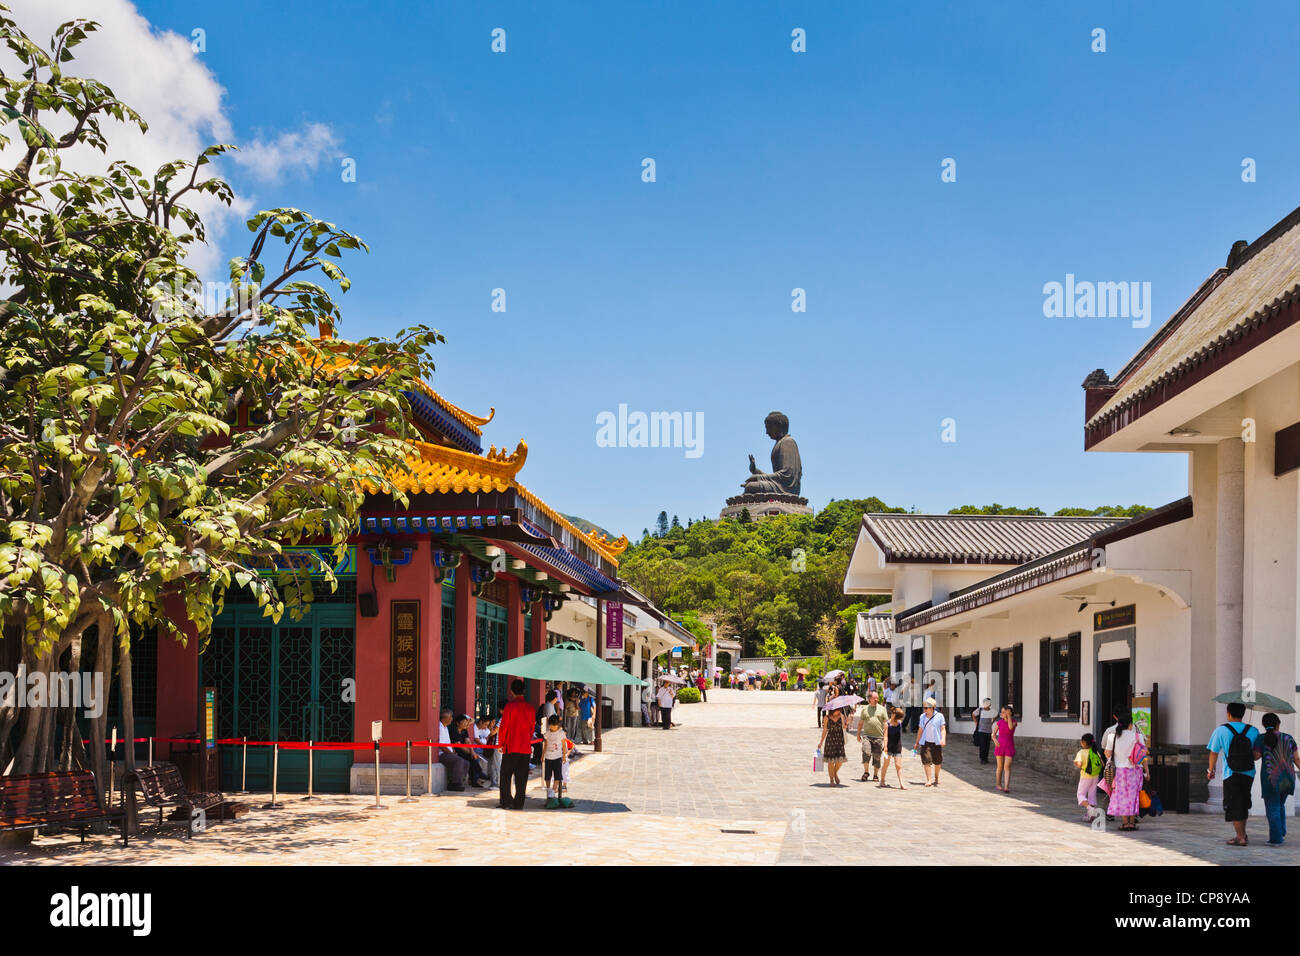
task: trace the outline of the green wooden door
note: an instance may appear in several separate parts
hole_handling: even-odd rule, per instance
[[[217,687],[218,737],[270,742],[344,742],[352,739],[354,706],[350,683],[355,675],[355,614],[352,604],[317,604],[301,622],[285,618],[275,625],[253,605],[230,605],[214,623],[212,642],[200,658],[201,685]],[[352,753],[348,751],[315,751],[313,789],[323,792],[348,792]],[[300,792],[307,790],[308,752],[281,749],[277,784],[279,791]],[[247,785],[250,790],[271,789],[273,749],[259,746],[247,748]],[[223,787],[228,790],[240,789],[242,747],[223,747]]]
[[[507,631],[507,612],[505,607],[479,599],[477,603],[475,671],[475,717],[499,714],[506,701],[506,676],[486,673],[486,667],[506,659]]]

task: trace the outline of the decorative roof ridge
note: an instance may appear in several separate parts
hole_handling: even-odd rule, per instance
[[[618,567],[618,556],[626,550],[629,542],[625,534],[615,541],[583,531],[516,480],[512,482],[520,496],[547,515],[552,520],[586,543],[608,560],[614,567]]]
[[[507,453],[504,447],[499,450],[492,445],[487,453],[480,455],[443,445],[439,445],[419,440],[408,440],[408,444],[412,446],[423,461],[444,464],[501,478],[512,483],[526,461],[528,452],[527,443],[521,439],[513,452]]]
[[[421,391],[438,404],[458,421],[477,434],[481,436],[482,427],[494,419],[495,415],[495,407],[491,407],[488,417],[477,416],[456,405],[448,400],[425,381],[418,379],[417,383]]]

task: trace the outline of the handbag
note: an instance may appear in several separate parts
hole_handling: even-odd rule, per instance
[[[1151,799],[1145,789],[1139,790],[1138,800],[1140,809],[1148,809],[1151,805]]]

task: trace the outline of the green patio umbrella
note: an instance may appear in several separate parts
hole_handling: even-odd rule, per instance
[[[1226,704],[1235,702],[1244,704],[1248,709],[1270,711],[1280,714],[1290,714],[1295,713],[1295,707],[1290,703],[1278,697],[1263,692],[1238,690],[1231,692],[1226,692],[1213,697],[1214,701]]]
[[[605,662],[589,652],[578,642],[563,642],[547,649],[489,665],[485,670],[489,673],[538,680],[566,681],[588,684],[645,686],[645,681]]]

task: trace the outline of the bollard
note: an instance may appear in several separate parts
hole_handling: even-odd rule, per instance
[[[242,753],[241,786],[239,793],[247,795],[248,791],[246,785],[247,756],[248,752],[247,737],[243,736]]]
[[[302,798],[305,801],[315,800],[313,788],[314,741],[310,740],[308,742],[308,793],[306,797]]]
[[[380,796],[380,744],[378,740],[374,740],[374,747],[375,773],[375,804],[367,808],[373,810],[386,809],[388,808],[381,803]]]
[[[151,735],[148,739],[148,765],[151,769],[154,762],[153,758],[154,748],[154,739]]]
[[[107,805],[111,807],[113,800],[113,795],[115,787],[115,766],[117,739],[117,728],[113,726],[111,736],[111,741],[109,757],[109,767],[110,771],[109,780],[109,787],[107,797]]]
[[[404,803],[418,802],[418,798],[412,796],[411,791],[411,741],[407,739],[406,744],[406,796],[397,802]]]
[[[279,751],[278,742],[273,745],[273,758],[272,791],[271,802],[263,806],[263,809],[279,809],[283,806],[277,802],[278,786],[278,753]]]
[[[432,789],[432,780],[433,754],[434,748],[431,740],[428,747],[428,762],[427,777],[426,781],[427,785],[427,792],[421,796],[427,797],[436,796]]]

